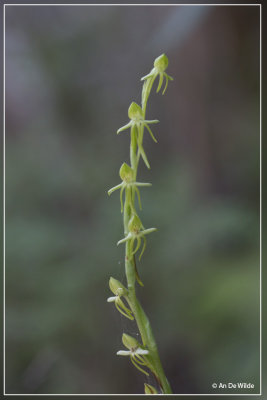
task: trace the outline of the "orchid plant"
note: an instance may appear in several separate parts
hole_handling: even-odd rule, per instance
[[[143,146],[143,139],[145,130],[149,133],[154,142],[158,142],[150,129],[150,125],[160,122],[156,120],[146,120],[146,114],[147,102],[156,78],[158,78],[157,94],[161,89],[165,78],[165,85],[162,94],[166,91],[169,80],[174,80],[165,72],[168,65],[167,55],[163,54],[155,59],[153,69],[141,79],[143,83],[141,106],[134,102],[131,103],[128,110],[129,122],[118,130],[117,134],[130,129],[130,165],[124,162],[118,172],[122,182],[107,191],[109,195],[120,189],[121,212],[123,213],[124,236],[117,244],[125,244],[125,270],[127,281],[127,288],[119,281],[111,277],[109,281],[109,286],[114,296],[108,298],[108,302],[114,302],[116,308],[123,316],[131,320],[135,320],[143,343],[139,343],[136,339],[125,333],[122,336],[122,342],[127,350],[118,350],[117,355],[129,357],[133,365],[147,377],[151,374],[155,377],[157,388],[146,382],[144,389],[146,394],[168,394],[172,393],[170,385],[165,375],[159,356],[157,347],[148,318],[136,296],[135,286],[137,282],[144,287],[137,270],[136,263],[136,255],[139,251],[139,262],[144,252],[147,240],[145,236],[157,230],[154,228],[145,229],[137,212],[135,204],[137,197],[139,206],[141,210],[141,201],[139,188],[151,186],[151,183],[137,182],[137,174],[140,157],[149,169],[150,165]]]

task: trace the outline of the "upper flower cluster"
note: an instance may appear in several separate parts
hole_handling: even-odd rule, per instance
[[[173,78],[166,73],[165,70],[167,69],[168,65],[168,60],[167,55],[163,54],[161,55],[155,59],[154,63],[154,67],[150,72],[150,73],[145,76],[141,78],[141,80],[156,79],[157,76],[159,76],[159,81],[157,89],[157,93],[159,92],[162,86],[164,77],[166,81],[165,86],[162,92],[163,95],[166,91],[168,84],[169,80],[173,80]]]

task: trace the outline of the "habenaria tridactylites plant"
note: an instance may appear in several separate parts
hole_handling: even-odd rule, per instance
[[[114,296],[108,298],[107,302],[114,302],[117,309],[121,314],[131,320],[135,320],[143,343],[139,343],[136,339],[125,333],[122,336],[122,342],[126,349],[118,351],[116,355],[128,356],[135,367],[148,377],[151,373],[155,377],[158,389],[145,382],[145,394],[151,394],[163,393],[168,394],[173,393],[163,370],[156,344],[149,321],[136,296],[135,286],[136,280],[142,287],[143,285],[137,270],[135,257],[138,252],[140,261],[146,247],[147,235],[154,232],[156,228],[145,229],[136,208],[136,197],[141,210],[141,203],[140,188],[151,186],[151,183],[137,182],[137,172],[140,159],[141,157],[148,169],[150,165],[143,146],[143,137],[147,130],[154,142],[158,142],[151,130],[150,125],[160,122],[156,120],[146,120],[146,113],[147,102],[154,83],[158,76],[157,94],[161,89],[165,78],[165,84],[162,94],[166,91],[169,80],[174,80],[165,72],[168,65],[167,55],[163,54],[154,60],[154,66],[150,73],[142,78],[143,83],[141,106],[134,102],[131,103],[128,110],[129,122],[118,130],[117,133],[130,130],[130,166],[125,161],[121,167],[119,173],[121,180],[119,184],[108,191],[109,195],[115,191],[120,190],[121,211],[123,214],[124,236],[117,244],[125,244],[125,270],[127,281],[127,288],[119,281],[111,277],[109,282],[109,286]]]

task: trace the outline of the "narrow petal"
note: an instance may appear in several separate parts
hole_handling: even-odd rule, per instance
[[[121,209],[121,213],[123,213],[123,193],[124,187],[121,187],[120,193],[120,197]]]
[[[117,355],[126,356],[130,356],[131,354],[131,352],[129,351],[121,350],[116,353]]]
[[[138,202],[140,210],[142,210],[141,200],[140,196],[140,192],[138,188],[135,186],[135,190],[137,194],[138,200]]]
[[[155,143],[157,143],[157,141],[152,132],[148,124],[145,124],[145,126],[149,132],[151,136]]]
[[[123,184],[124,183],[120,183],[120,184],[115,186],[108,190],[108,195],[110,195],[115,191],[121,188]]]
[[[107,300],[107,302],[115,302],[117,297],[118,296],[112,296],[114,297],[109,297]]]
[[[165,72],[164,71],[164,76],[168,79],[172,81],[175,79],[169,75]]]
[[[141,238],[139,237],[137,237],[137,244],[135,249],[132,254],[133,255],[137,252],[140,247],[141,243]]]
[[[160,73],[158,86],[156,92],[158,93],[159,92],[163,82],[163,73]]]
[[[135,352],[136,354],[143,355],[148,355],[149,353],[149,351],[144,349],[138,348]]]
[[[115,305],[118,311],[127,318],[131,320],[134,320],[134,317],[132,315],[130,310],[125,306],[124,305],[122,302],[120,303],[119,304],[117,299],[115,302]]]
[[[143,236],[144,235],[151,233],[158,230],[156,229],[158,228],[148,228],[150,229],[146,229],[141,232]]]
[[[116,301],[116,304],[121,308],[127,313],[131,316],[132,312],[127,306],[126,307],[124,303],[121,298],[122,297],[118,297]]]
[[[151,124],[159,123],[161,121],[157,120],[145,120],[142,122],[146,123]]]
[[[147,364],[142,356],[138,354],[135,352],[134,357],[135,360],[138,364],[143,365],[147,365]]]
[[[142,143],[138,143],[138,148],[141,155],[145,164],[146,164],[147,168],[150,169],[150,165],[147,159],[144,149],[142,145]]]
[[[149,373],[140,367],[137,363],[132,356],[130,358],[134,366],[140,371],[146,375],[149,376]]]
[[[162,92],[162,95],[164,95],[168,86],[168,82],[169,80],[165,75],[166,81],[165,86]]]
[[[129,123],[123,126],[117,130],[117,134],[118,134],[123,131],[131,127],[132,123],[130,121]]]
[[[142,250],[139,256],[139,261],[140,261],[143,254],[145,250],[147,241],[146,242],[146,238],[147,237],[143,236],[143,240],[144,242]]]
[[[152,73],[153,69],[150,73],[141,78],[141,81],[145,80],[151,77],[153,77],[154,73],[153,71]]]
[[[117,246],[118,245],[122,243],[124,243],[129,240],[130,240],[132,236],[130,235],[132,234],[128,234],[126,237],[117,242]]]
[[[151,186],[153,185],[151,183],[147,183],[135,182],[134,185],[136,186],[145,187],[148,186],[146,187]]]

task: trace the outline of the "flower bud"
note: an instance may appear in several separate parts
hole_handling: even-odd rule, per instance
[[[132,102],[129,107],[128,111],[128,115],[131,120],[138,119],[139,119],[143,118],[143,114],[142,109],[137,103],[133,102]]]
[[[164,54],[161,55],[155,59],[154,63],[154,67],[160,71],[160,72],[164,72],[168,66],[168,59],[166,55]]]
[[[115,295],[122,296],[127,294],[127,290],[122,283],[112,277],[110,277],[109,284],[110,289]]]
[[[126,163],[123,163],[121,167],[120,168],[119,173],[120,177],[123,181],[128,183],[133,181],[134,176],[134,172],[132,168]]]
[[[131,218],[128,225],[128,228],[131,233],[135,233],[138,234],[139,232],[143,227],[142,223],[139,217],[136,214],[131,217]]]
[[[158,394],[158,390],[157,392],[156,388],[149,384],[145,383],[144,386],[145,394]]]
[[[140,348],[140,343],[133,337],[129,335],[124,333],[122,336],[122,341],[125,347],[129,349],[129,350],[138,348],[139,346]]]

